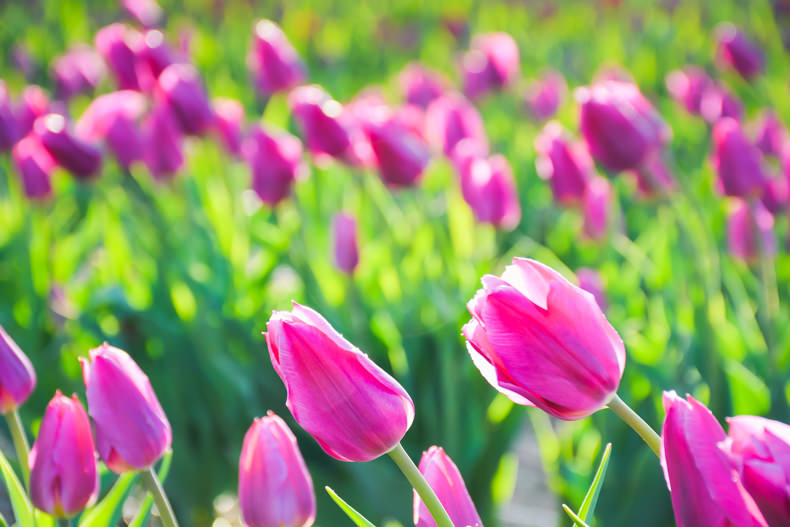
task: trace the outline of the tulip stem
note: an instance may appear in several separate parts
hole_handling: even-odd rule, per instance
[[[609,408],[613,411],[635,431],[640,436],[656,455],[660,457],[660,436],[635,412],[615,394],[608,404]]]
[[[72,527],[73,523],[72,524],[72,519],[68,518],[58,518],[57,523],[58,527]]]
[[[392,459],[419,495],[436,523],[437,527],[453,527],[453,524],[448,514],[440,501],[417,467],[405,451],[399,442],[388,454]]]
[[[178,527],[178,523],[176,519],[171,505],[159,480],[152,466],[147,470],[140,473],[142,479],[149,492],[152,494],[164,527]]]
[[[29,485],[29,467],[28,463],[29,447],[24,428],[16,408],[5,413],[5,416],[16,451],[25,486]]]

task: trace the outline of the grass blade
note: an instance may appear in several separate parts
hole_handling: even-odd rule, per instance
[[[35,527],[34,513],[32,505],[29,500],[25,489],[20,482],[7,459],[0,451],[0,470],[7,489],[18,527]]]
[[[592,517],[598,500],[607,469],[611,452],[612,444],[608,443],[605,448],[595,476],[578,512],[580,519],[586,522]]]
[[[566,513],[573,521],[576,527],[589,527],[589,525],[577,515],[566,504],[562,504],[562,508]]]
[[[375,525],[368,520],[336,494],[334,490],[327,486],[324,488],[330,496],[344,513],[352,520],[357,527],[375,527]]]

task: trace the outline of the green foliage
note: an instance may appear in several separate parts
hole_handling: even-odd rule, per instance
[[[324,488],[328,494],[337,505],[353,522],[358,527],[375,527],[375,525],[369,521],[339,496],[328,486]]]

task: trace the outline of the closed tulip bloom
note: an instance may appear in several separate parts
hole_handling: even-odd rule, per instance
[[[488,140],[479,111],[465,97],[457,93],[447,93],[433,101],[429,106],[426,112],[426,139],[436,149],[442,151],[446,156],[451,156],[456,145],[465,138],[473,139],[481,145],[488,147]]]
[[[424,140],[409,129],[403,121],[394,116],[382,116],[382,119],[370,120],[364,124],[364,129],[374,156],[379,174],[386,185],[391,188],[401,188],[415,185],[419,182],[430,159],[430,152]]]
[[[129,90],[123,90],[99,96],[91,103],[77,122],[75,128],[77,135],[89,141],[104,141],[113,153],[121,166],[128,169],[133,162],[142,159],[144,145],[142,136],[138,124],[147,106],[146,99],[141,93]]]
[[[186,64],[171,64],[160,74],[158,81],[158,87],[163,100],[170,105],[184,132],[193,135],[201,135],[208,130],[214,120],[213,112],[198,72],[193,66]]]
[[[749,141],[738,122],[730,118],[725,118],[716,123],[713,129],[713,137],[714,149],[712,161],[717,174],[717,187],[724,195],[739,197],[746,197],[759,195],[762,191],[765,181],[760,151],[753,145]]]
[[[0,151],[9,150],[20,137],[19,130],[16,117],[13,111],[9,94],[5,83],[0,78]]]
[[[630,171],[636,182],[638,192],[641,197],[649,199],[670,194],[676,187],[676,181],[674,176],[664,161],[660,153],[656,152],[648,157],[638,169]]]
[[[306,76],[306,67],[280,27],[272,21],[263,19],[255,23],[253,42],[247,58],[248,65],[254,76],[259,90],[264,96],[268,97],[275,93],[288,90],[302,83]]]
[[[58,164],[80,179],[88,179],[94,177],[100,172],[102,164],[101,153],[99,149],[78,137],[69,129],[65,116],[58,114],[52,113],[36,119],[33,131],[39,138],[46,149]]]
[[[453,153],[450,159],[460,180],[463,178],[465,173],[468,172],[473,163],[476,159],[488,157],[489,148],[487,144],[482,144],[475,139],[467,138],[460,141],[453,150]]]
[[[499,228],[510,230],[517,226],[521,218],[521,210],[516,186],[510,166],[505,158],[499,154],[488,158],[476,158],[469,166],[468,170],[461,173],[461,185],[463,197],[472,209],[477,220],[482,223],[489,223]]]
[[[313,483],[297,444],[296,438],[282,419],[270,411],[265,417],[255,419],[245,436],[239,463],[239,481],[238,485],[239,503],[244,524],[248,527],[309,527],[314,523],[316,507]]]
[[[432,489],[447,512],[454,526],[475,527],[484,527],[458,468],[441,447],[431,446],[427,451],[423,452],[418,468]],[[413,505],[414,515],[414,523],[416,527],[436,527],[436,523],[418,494],[414,491]]]
[[[142,133],[144,149],[143,154],[143,159],[146,165],[156,179],[169,179],[179,172],[184,163],[182,132],[175,116],[168,105],[160,103],[154,106],[142,125]]]
[[[105,67],[101,57],[91,47],[84,45],[73,46],[68,52],[54,60],[51,67],[56,86],[56,94],[63,99],[69,99],[74,96],[83,93],[89,93],[93,91],[105,73]]]
[[[440,96],[446,91],[447,81],[440,74],[426,68],[418,63],[410,63],[401,71],[398,77],[398,81],[401,93],[407,103],[423,108],[426,108],[434,100]]]
[[[31,362],[5,330],[0,325],[0,412],[5,413],[11,411],[26,401],[36,384],[36,375]]]
[[[292,113],[300,128],[305,145],[313,155],[322,156],[327,156],[342,160],[349,158],[352,143],[351,138],[351,127],[341,104],[329,96],[320,86],[311,85],[298,87],[290,93],[288,100]]]
[[[176,51],[167,43],[162,32],[155,29],[150,29],[138,41],[134,50],[136,59],[135,68],[136,74],[142,90],[146,92],[152,91],[156,86],[158,77],[166,68],[180,59]]]
[[[273,365],[285,385],[288,396],[286,404],[296,420],[321,446],[330,456],[343,461],[369,461],[389,452],[397,445],[411,425],[414,417],[414,405],[408,394],[395,380],[337,332],[319,313],[295,303],[291,312],[275,311],[267,324],[266,340]]]
[[[609,227],[611,203],[613,198],[611,185],[607,179],[599,176],[595,176],[590,179],[584,194],[582,204],[582,210],[584,218],[583,229],[585,236],[593,240],[600,240],[604,238],[608,232]]]
[[[75,394],[69,399],[58,390],[48,405],[41,423],[38,436],[31,450],[29,458],[30,468],[30,498],[35,507],[55,517],[66,518],[73,516],[95,501],[99,491],[99,483],[90,422],[81,403]]]
[[[277,132],[255,127],[243,144],[242,149],[244,157],[250,168],[252,179],[252,188],[263,202],[273,207],[291,194],[295,182],[303,177],[306,169],[302,161],[303,148],[299,139],[285,132]]]
[[[34,134],[30,134],[15,145],[12,151],[12,157],[23,186],[23,190],[28,198],[41,200],[49,198],[52,192],[50,176],[56,165],[55,161],[45,148],[38,137]]]
[[[670,491],[675,518],[678,527],[768,527],[767,523],[735,471],[730,465],[719,444],[726,439],[726,434],[710,410],[689,395],[684,400],[673,391],[664,393],[664,406],[666,414],[661,435],[661,462],[668,487]]]
[[[713,84],[712,79],[700,68],[693,66],[687,66],[681,70],[676,70],[667,75],[665,83],[668,91],[672,98],[683,105],[688,112],[694,115],[699,115],[701,111],[701,104],[703,95]]]
[[[517,404],[536,406],[556,417],[567,420],[581,419],[604,407],[616,393],[625,365],[625,351],[621,338],[606,319],[592,295],[571,283],[556,271],[534,260],[515,258],[500,277],[487,275],[482,278],[483,287],[467,305],[473,318],[463,328],[468,350],[474,363],[489,383]]]
[[[243,106],[237,101],[233,99],[223,98],[217,98],[212,101],[214,120],[214,127],[215,131],[221,140],[228,153],[234,156],[238,156],[241,154],[242,134],[242,127],[244,123],[245,114]]]
[[[784,210],[787,206],[790,199],[790,186],[787,179],[782,174],[781,176],[768,178],[765,185],[763,193],[760,199],[765,208],[772,214],[777,214]]]
[[[500,89],[510,84],[518,77],[520,69],[520,60],[518,47],[514,39],[506,33],[502,32],[477,35],[472,39],[470,50],[464,55],[461,66],[463,78],[464,92],[470,98],[475,99],[491,91]]]
[[[592,294],[601,310],[605,311],[608,306],[604,287],[599,273],[593,269],[587,268],[579,268],[576,272],[579,287]]]
[[[765,155],[779,157],[788,145],[788,134],[787,130],[773,110],[765,110],[756,123],[755,143],[758,148]]]
[[[136,73],[136,67],[135,48],[142,37],[139,32],[121,23],[115,23],[98,30],[95,39],[95,48],[104,59],[116,80],[119,90],[139,90],[140,86]]]
[[[535,80],[530,83],[526,91],[525,100],[529,113],[537,120],[545,120],[550,118],[555,115],[566,93],[567,89],[566,81],[560,72],[551,70],[544,73],[541,78]]]
[[[570,142],[567,133],[557,121],[552,121],[545,126],[535,141],[535,147],[537,151],[536,167],[538,174],[541,178],[550,182],[554,198],[558,203],[565,204],[581,203],[587,186],[588,181],[593,172],[593,161],[583,144]]]
[[[332,242],[334,262],[338,269],[348,274],[353,274],[359,262],[359,254],[356,218],[350,214],[341,212],[334,215],[332,221]]]
[[[148,28],[158,26],[161,22],[164,14],[161,8],[155,0],[121,0],[121,3],[127,13],[138,23],[144,27]]]
[[[738,98],[730,92],[728,88],[721,84],[717,83],[704,91],[702,97],[700,104],[700,114],[707,123],[715,124],[719,120],[728,117],[737,121],[741,119],[743,112],[742,104]]]
[[[37,118],[50,113],[50,103],[49,98],[46,93],[41,87],[34,85],[30,85],[23,90],[20,99],[16,109],[16,114],[19,136],[20,138],[25,136],[32,130],[33,124]]]
[[[108,468],[117,473],[149,469],[170,447],[172,439],[171,427],[146,375],[126,352],[105,344],[90,351],[90,359],[80,358],[86,389],[89,412],[95,425],[97,451]]]
[[[763,72],[764,66],[764,60],[762,52],[758,46],[746,36],[744,32],[730,23],[723,23],[716,29],[717,49],[717,63],[724,68],[731,68],[738,72],[744,79],[751,80]]]
[[[748,263],[753,263],[759,260],[761,255],[769,257],[773,256],[777,250],[773,232],[774,220],[773,216],[763,205],[760,201],[754,201],[751,205],[744,200],[738,199],[728,218],[727,230],[730,252],[737,258]]]

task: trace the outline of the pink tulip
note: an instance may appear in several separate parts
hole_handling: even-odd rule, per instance
[[[730,23],[724,23],[716,28],[717,50],[717,62],[722,69],[729,67],[737,71],[744,79],[751,80],[763,72],[764,64],[763,51],[740,30]]]
[[[530,83],[526,91],[525,100],[529,113],[537,120],[542,121],[550,118],[555,115],[563,100],[567,91],[566,81],[560,72],[553,70],[549,70],[543,74],[540,78],[535,80]]]
[[[37,118],[50,113],[50,101],[45,91],[37,85],[30,85],[25,88],[21,95],[21,99],[17,107],[16,112],[19,136],[20,138],[25,136],[32,130],[33,124]]]
[[[282,419],[270,411],[265,417],[255,419],[245,436],[239,463],[239,478],[238,489],[240,509],[245,525],[249,527],[309,527],[314,523],[316,512],[315,496],[311,477],[297,444],[296,438]]]
[[[748,263],[757,262],[762,255],[770,257],[776,253],[776,244],[773,233],[774,219],[771,213],[764,207],[760,201],[755,201],[751,206],[748,202],[739,199],[729,215],[727,228],[730,252],[737,258]],[[755,239],[758,234],[760,239]]]
[[[475,99],[491,91],[501,89],[510,84],[518,77],[520,70],[520,60],[518,47],[514,39],[506,33],[502,32],[477,35],[472,40],[470,49],[463,58],[461,67],[463,78],[464,92],[470,98]]]
[[[724,118],[717,122],[713,129],[713,135],[714,151],[712,161],[718,177],[717,182],[717,187],[724,195],[739,197],[746,197],[758,195],[762,192],[765,182],[765,177],[762,165],[762,157],[760,151],[748,141],[739,123],[732,118]]]
[[[129,90],[123,90],[99,96],[91,103],[77,122],[75,128],[77,135],[89,141],[104,141],[113,153],[122,167],[128,169],[134,161],[142,160],[144,147],[143,140],[138,124],[146,109],[147,103],[145,98],[141,93]]]
[[[73,46],[68,52],[54,60],[51,67],[56,86],[56,94],[63,99],[68,99],[79,94],[92,92],[105,74],[105,67],[101,57],[91,47],[84,45]]]
[[[655,153],[649,156],[637,170],[630,171],[636,181],[638,193],[642,198],[652,198],[667,195],[674,191],[677,185],[674,175],[666,165],[660,153]]]
[[[101,152],[94,146],[83,140],[73,133],[69,128],[65,117],[59,114],[51,113],[37,119],[34,124],[33,131],[38,137],[45,148],[58,164],[80,179],[87,179],[95,177],[100,172],[102,164]]]
[[[585,236],[593,240],[600,240],[605,237],[609,229],[610,213],[611,203],[613,199],[611,184],[604,177],[596,176],[590,179],[584,194],[582,204],[582,208],[584,219],[584,223],[583,228]]]
[[[138,41],[134,50],[135,56],[135,71],[142,90],[146,92],[150,92],[155,89],[159,75],[171,64],[183,61],[166,41],[162,32],[151,28]]]
[[[593,269],[587,268],[580,268],[575,271],[580,288],[592,294],[601,310],[604,311],[607,309],[608,305],[606,298],[605,290],[599,273]]]
[[[15,145],[12,151],[12,158],[22,182],[24,193],[31,199],[48,199],[52,193],[52,187],[50,177],[56,165],[55,161],[45,148],[38,137],[34,134],[30,134]]]
[[[58,390],[48,405],[41,423],[38,436],[31,450],[29,458],[30,471],[30,498],[35,507],[53,516],[64,518],[73,516],[95,501],[99,491],[99,482],[94,451],[94,446],[90,422],[81,403],[75,394],[69,399]]]
[[[117,473],[149,469],[170,447],[172,439],[171,427],[146,375],[126,352],[105,344],[90,351],[90,359],[80,358],[86,389],[89,412],[94,421],[97,449],[102,459],[109,469]]]
[[[512,265],[507,266],[501,277],[489,275],[482,277],[483,287],[467,305],[473,319],[463,327],[468,349],[474,363],[489,383],[517,404],[536,406],[556,417],[567,420],[581,419],[604,407],[616,393],[625,365],[625,352],[622,340],[606,319],[592,295],[571,283],[554,270],[534,260],[514,258]]]
[[[476,140],[480,145],[489,145],[481,117],[478,111],[468,100],[458,93],[447,93],[434,100],[429,106],[426,112],[426,130],[425,134],[428,141],[435,149],[440,150],[447,156],[451,156],[455,147],[462,139],[469,138]]]
[[[704,93],[711,88],[714,83],[704,70],[695,66],[687,66],[681,70],[676,70],[670,73],[666,78],[666,86],[669,93],[675,100],[683,105],[688,112],[694,115],[699,115],[701,112],[701,105]]]
[[[454,149],[450,159],[460,180],[462,181],[474,161],[480,158],[487,158],[489,151],[487,144],[483,144],[476,140],[471,138],[465,138],[458,142]]]
[[[177,119],[168,105],[160,103],[154,106],[142,125],[142,135],[144,148],[143,155],[144,161],[155,179],[168,179],[175,175],[184,165],[183,146],[183,137]]]
[[[295,182],[305,176],[306,168],[302,161],[302,146],[299,139],[285,132],[276,132],[255,127],[243,144],[242,148],[243,156],[249,165],[252,176],[252,188],[263,202],[271,206],[276,205],[291,194]]]
[[[356,219],[353,215],[341,212],[334,215],[332,221],[332,242],[335,267],[348,274],[353,274],[359,262],[359,255],[357,229],[357,224]]]
[[[138,31],[120,23],[115,23],[98,30],[95,39],[95,47],[99,54],[103,57],[121,90],[139,90],[140,86],[136,73],[136,65],[135,50],[142,36]]]
[[[210,128],[214,120],[212,109],[198,72],[194,67],[188,64],[173,64],[164,69],[158,79],[158,89],[163,101],[171,107],[184,133],[191,135],[202,135]]]
[[[481,157],[472,161],[467,170],[461,172],[461,183],[462,193],[466,202],[470,205],[478,221],[482,223],[489,223],[499,228],[510,230],[517,226],[521,218],[521,210],[516,186],[510,166],[505,158],[499,154],[488,158]]]
[[[554,198],[558,203],[565,204],[581,203],[587,186],[588,181],[593,173],[593,162],[585,146],[579,143],[572,143],[569,139],[567,133],[557,121],[550,121],[543,129],[535,141],[535,147],[537,151],[536,167],[538,174],[542,179],[550,181]]]
[[[11,102],[5,82],[0,79],[0,152],[11,149],[20,136],[19,127],[11,105]]]
[[[664,393],[664,406],[666,414],[661,435],[661,462],[668,487],[670,491],[677,527],[706,527],[710,526],[735,527],[769,527],[765,520],[735,471],[718,445],[726,436],[721,426],[709,410],[688,394],[685,401],[673,391]]]
[[[418,184],[430,159],[430,152],[424,140],[409,129],[397,116],[382,114],[379,119],[369,119],[364,125],[364,129],[369,141],[379,173],[385,184],[391,188],[399,188],[411,186]]]
[[[728,439],[722,445],[739,475],[744,486],[759,507],[770,527],[786,525],[790,519],[790,425],[756,416],[738,416],[728,419],[729,429]]]
[[[161,23],[163,16],[163,12],[161,8],[155,0],[121,0],[122,5],[128,14],[138,23],[144,27],[148,28],[157,26]]]
[[[323,317],[313,310],[295,303],[291,312],[275,311],[267,324],[266,339],[274,368],[285,384],[288,396],[286,404],[298,423],[313,436],[330,456],[343,461],[369,461],[389,452],[397,445],[411,425],[414,417],[414,406],[410,397],[395,380],[337,332]]]
[[[427,108],[430,103],[444,93],[447,87],[447,82],[445,78],[439,74],[422,66],[418,63],[410,63],[399,74],[398,79],[400,90],[403,97],[407,103],[423,108]]]
[[[353,157],[351,134],[352,124],[349,119],[350,115],[344,111],[343,107],[340,103],[333,99],[319,85],[308,85],[294,89],[290,94],[288,100],[292,113],[298,124],[304,141],[307,148],[314,156],[323,157],[327,156],[346,161]]]
[[[771,177],[767,179],[761,199],[762,203],[771,214],[776,214],[785,210],[790,200],[790,186],[786,177],[782,175],[778,177]]]
[[[482,527],[482,522],[473,503],[460,472],[455,464],[440,446],[432,446],[423,453],[419,466],[420,471],[432,489],[447,512],[454,526],[475,527]],[[414,491],[413,505],[414,513],[414,523],[416,527],[436,527],[437,524],[420,498],[416,491]]]
[[[214,127],[215,131],[221,140],[228,153],[234,156],[238,156],[241,154],[242,134],[242,128],[244,124],[245,115],[243,106],[237,100],[226,98],[215,98],[212,103],[214,118]]]
[[[9,335],[5,331],[0,325],[0,412],[5,413],[13,410],[26,401],[36,385],[36,375],[31,362]]]
[[[779,157],[782,153],[789,143],[787,130],[776,114],[773,110],[764,110],[756,124],[756,134],[755,144],[764,155]]]
[[[700,104],[700,114],[707,123],[715,124],[718,120],[729,117],[737,121],[741,119],[743,112],[741,101],[723,85],[717,83],[704,91],[702,97]]]
[[[264,96],[268,97],[275,93],[288,90],[302,83],[306,76],[306,67],[280,27],[270,20],[263,20],[256,22],[253,43],[247,58],[248,65],[254,76],[259,90]]]

